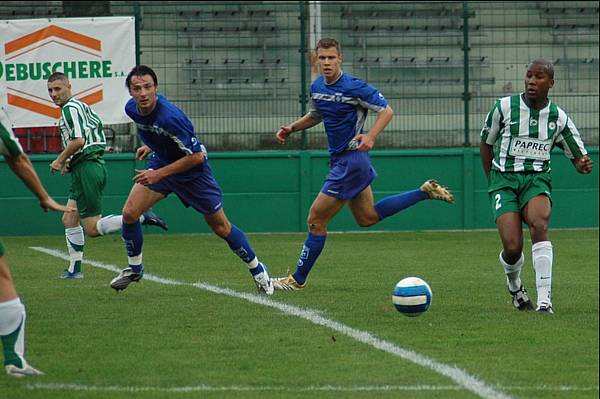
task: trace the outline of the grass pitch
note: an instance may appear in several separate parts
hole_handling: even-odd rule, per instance
[[[125,267],[125,251],[119,235],[87,240],[85,258],[104,268],[84,264],[85,279],[64,281],[57,278],[67,264],[63,259],[30,249],[37,246],[65,253],[64,237],[4,237],[8,260],[20,295],[27,308],[27,358],[31,364],[47,373],[43,377],[19,380],[0,375],[0,397],[5,398],[331,398],[598,398],[598,230],[551,231],[554,248],[553,299],[556,315],[548,316],[513,310],[497,258],[501,246],[496,232],[469,232],[330,234],[324,251],[311,274],[307,287],[299,292],[277,292],[269,299],[257,296],[248,271],[221,239],[211,235],[145,235],[144,262],[149,277],[117,294],[108,286],[117,268]],[[306,234],[250,234],[249,239],[273,276],[284,275],[288,266],[293,268]],[[416,319],[398,314],[390,300],[395,282],[408,275],[418,275],[429,283],[434,294],[431,309]],[[529,244],[525,246],[523,281],[534,299],[536,291]],[[402,355],[403,350],[432,362],[419,366]],[[440,373],[439,367],[458,370],[460,383]],[[383,342],[401,355],[378,349],[377,342]]]

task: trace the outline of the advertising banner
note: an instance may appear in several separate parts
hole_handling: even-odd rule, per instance
[[[124,112],[124,105],[130,97],[124,83],[128,72],[136,63],[134,17],[102,17],[98,18],[60,18],[52,19],[0,20],[0,104],[8,113],[14,128],[56,125],[61,111],[50,99],[47,89],[47,79],[54,72],[64,72],[70,80],[74,97],[90,105],[102,119],[104,124],[114,124],[131,122]]]

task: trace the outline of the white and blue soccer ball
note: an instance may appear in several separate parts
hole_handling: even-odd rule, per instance
[[[393,292],[392,301],[396,309],[404,315],[412,317],[420,315],[428,310],[432,301],[432,292],[430,287],[425,281],[418,277],[406,277],[399,281],[396,285]]]

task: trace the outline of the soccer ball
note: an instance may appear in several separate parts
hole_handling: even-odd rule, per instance
[[[396,309],[403,314],[411,317],[418,316],[427,311],[431,304],[432,298],[432,291],[428,284],[420,278],[416,277],[406,277],[399,281],[396,285],[393,292],[392,301]]]

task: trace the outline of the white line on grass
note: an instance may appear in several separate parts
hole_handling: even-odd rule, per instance
[[[144,279],[162,284],[193,286],[211,292],[241,299],[254,303],[278,309],[286,313],[309,321],[317,325],[324,326],[350,337],[360,342],[432,370],[451,379],[459,385],[483,398],[490,399],[510,399],[511,397],[489,386],[484,382],[470,375],[465,371],[457,367],[444,364],[409,349],[404,349],[391,342],[380,339],[368,332],[356,329],[335,321],[323,317],[316,311],[275,301],[268,297],[250,293],[240,292],[227,288],[222,288],[202,282],[191,284],[144,273]],[[69,260],[69,255],[61,251],[40,247],[29,247],[32,249],[56,257]],[[83,263],[99,268],[116,272],[122,271],[117,266],[105,264],[98,261],[84,260]]]
[[[404,391],[456,391],[464,389],[455,385],[440,386],[424,385],[401,385],[391,386],[387,385],[377,386],[334,386],[330,385],[320,386],[292,387],[280,386],[214,386],[202,384],[193,386],[171,387],[131,386],[104,386],[73,384],[52,384],[33,383],[26,385],[27,389],[33,390],[40,389],[64,391],[91,391],[128,392],[132,393],[145,392],[162,392],[175,393],[198,392],[236,392],[259,391],[320,392],[381,392]]]
[[[24,386],[27,390],[35,390],[74,391],[95,392],[110,392],[129,393],[152,392],[182,393],[195,392],[253,392],[266,391],[289,392],[374,392],[417,391],[425,392],[430,391],[456,391],[463,390],[461,386],[453,385],[398,385],[352,386],[335,386],[331,385],[298,387],[280,386],[214,386],[203,384],[192,386],[166,387],[154,386],[120,386],[116,385],[106,386],[74,384],[45,383],[31,383]],[[513,390],[537,392],[541,391],[560,392],[573,392],[578,391],[583,392],[598,391],[598,386],[592,387],[564,386],[553,386],[541,385],[539,386],[518,386],[504,387]]]

